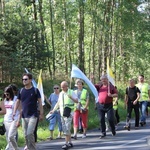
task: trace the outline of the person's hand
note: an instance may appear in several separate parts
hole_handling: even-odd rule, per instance
[[[42,121],[44,117],[43,114],[40,114],[39,117],[39,121]]]
[[[113,106],[116,106],[117,104],[116,100],[114,103],[113,101]]]
[[[137,104],[137,100],[136,99],[133,103],[135,106]]]
[[[17,113],[13,112],[12,118],[14,121],[14,118],[16,114]]]
[[[72,96],[68,94],[67,96],[71,99],[72,99]]]
[[[110,97],[113,97],[111,93],[108,93],[109,98]]]
[[[48,113],[53,114],[55,112],[52,110]]]
[[[82,109],[85,111],[87,111],[87,108],[85,107]]]
[[[47,97],[48,96],[44,95],[44,99],[47,99]]]
[[[90,79],[94,79],[94,76],[92,72],[90,74]]]
[[[16,124],[17,129],[20,125],[20,121],[17,121]]]

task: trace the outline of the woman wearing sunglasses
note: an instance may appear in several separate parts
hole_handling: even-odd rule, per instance
[[[50,119],[48,119],[49,123],[50,137],[46,138],[49,140],[53,140],[53,132],[55,128],[56,124],[57,123],[58,123],[58,127],[59,131],[57,139],[60,139],[62,135],[62,127],[61,118],[60,114],[59,109],[55,111],[52,115]],[[49,111],[53,110],[54,107],[58,101],[60,91],[60,87],[58,85],[54,85],[53,90],[55,91],[51,94],[50,95],[47,101],[48,101],[48,102],[51,106],[51,110]]]
[[[7,145],[5,150],[13,149],[17,150],[19,149],[15,138],[17,131],[18,126],[19,128],[20,122],[20,114],[18,109],[17,112],[15,116],[13,118],[13,112],[16,99],[14,96],[13,90],[12,87],[9,86],[5,88],[4,93],[4,105],[6,110],[6,114],[4,116],[4,123],[6,130],[6,135]]]

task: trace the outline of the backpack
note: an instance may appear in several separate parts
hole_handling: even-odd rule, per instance
[[[35,95],[37,98],[37,89],[38,88],[34,87]],[[22,92],[22,90],[25,88],[21,88],[20,91],[20,96]]]
[[[37,88],[34,87],[35,95],[37,98],[38,100],[37,93]],[[20,96],[22,92],[22,90],[25,88],[21,88],[20,91]],[[38,108],[38,103],[37,106]]]
[[[127,93],[128,99],[130,99],[129,95],[130,97],[129,92],[129,88],[131,87],[127,87]],[[135,86],[135,92],[134,90],[135,94],[138,92],[138,88],[139,87]]]
[[[35,95],[37,95],[37,88],[34,87]],[[20,90],[20,94],[23,92],[21,91],[25,88],[21,88]]]
[[[128,95],[129,93],[129,89],[130,87],[128,85],[127,89]],[[137,91],[138,87],[136,86],[135,85],[136,89],[136,93],[138,90]]]

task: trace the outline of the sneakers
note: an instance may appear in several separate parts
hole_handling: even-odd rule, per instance
[[[63,139],[61,138],[63,137],[59,136],[55,139]]]
[[[116,130],[112,131],[112,136],[115,136],[116,135],[116,131],[114,131]]]
[[[117,124],[115,127],[115,130],[119,129],[118,128]]]
[[[24,150],[30,150],[27,148],[27,144],[24,148]]]
[[[130,131],[131,125],[131,123],[127,123],[124,127],[124,129],[128,129],[126,130]]]
[[[70,138],[72,138],[76,140],[77,140],[77,135],[75,135]]]
[[[146,122],[142,121],[141,120],[140,124],[142,128],[145,124],[146,126]]]
[[[53,138],[52,137],[48,137],[47,140],[53,140]]]
[[[106,133],[102,133],[99,138],[101,139],[105,137],[106,135]]]
[[[107,133],[109,131],[109,127],[107,125],[106,130]]]
[[[145,123],[141,121],[140,124],[142,128],[144,124]]]
[[[73,144],[71,143],[69,143],[67,144],[69,148],[73,147]]]
[[[86,138],[86,134],[84,134],[83,133],[82,138]]]
[[[62,149],[66,150],[70,147],[66,144],[64,144],[62,147]]]
[[[129,132],[130,130],[130,126],[129,125],[125,125],[123,128],[128,130]]]
[[[73,147],[73,144],[71,143],[67,143],[69,144],[64,144],[62,147],[62,149],[66,150]]]
[[[139,127],[137,126],[135,126],[135,130],[139,129]]]

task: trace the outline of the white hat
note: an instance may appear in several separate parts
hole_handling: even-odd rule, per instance
[[[84,81],[80,79],[77,79],[75,82],[75,85],[76,87],[79,81],[81,83],[84,84]]]

